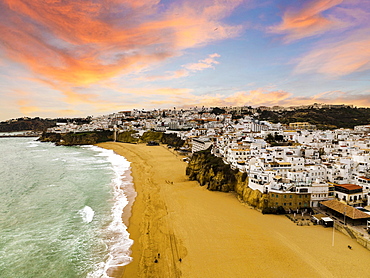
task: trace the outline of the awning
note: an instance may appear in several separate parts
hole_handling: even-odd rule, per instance
[[[323,220],[325,222],[334,222],[332,221],[334,220],[329,217],[322,217],[321,220]]]

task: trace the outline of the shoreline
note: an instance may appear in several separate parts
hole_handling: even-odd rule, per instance
[[[284,216],[272,215],[264,215],[244,204],[239,202],[234,194],[209,191],[194,181],[189,181],[185,174],[186,163],[164,146],[147,146],[143,144],[99,143],[99,147],[110,149],[123,156],[131,163],[131,171],[135,189],[137,194],[129,221],[128,232],[135,243],[131,246],[133,262],[113,274],[115,278],[138,277],[296,277],[365,277],[369,274],[366,266],[370,261],[367,250],[349,238],[335,230],[335,245],[332,246],[333,231],[319,226],[297,226]],[[352,245],[353,249],[348,250],[347,245]]]

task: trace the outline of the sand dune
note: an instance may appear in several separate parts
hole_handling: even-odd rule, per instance
[[[332,246],[333,229],[317,226],[298,226],[283,216],[263,215],[246,205],[239,202],[233,193],[210,192],[195,182],[189,181],[185,175],[186,164],[181,158],[163,146],[152,146],[115,143],[103,143],[98,146],[110,149],[125,157],[131,162],[135,187],[138,194],[133,207],[133,213],[130,219],[129,231],[134,242],[132,250],[133,262],[125,267],[123,275],[120,271],[115,272],[115,277],[189,277],[194,278],[223,277],[369,277],[368,266],[370,262],[370,252],[351,239],[338,232],[334,233],[334,246]],[[348,244],[353,246],[352,251],[347,248]]]

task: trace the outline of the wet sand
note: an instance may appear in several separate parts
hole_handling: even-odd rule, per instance
[[[128,230],[134,242],[132,249],[133,262],[126,266],[123,273],[119,270],[115,274],[116,278],[151,277],[189,277],[193,278],[236,277],[369,277],[368,266],[370,262],[370,252],[348,237],[335,230],[334,237],[334,246],[332,246],[333,229],[319,226],[298,226],[284,216],[264,215],[246,205],[239,202],[233,193],[211,192],[199,186],[197,182],[189,181],[185,174],[186,163],[178,156],[164,146],[152,146],[117,143],[102,143],[97,146],[113,150],[128,159],[131,163],[133,179],[137,195],[133,208]],[[352,245],[352,250],[348,249],[348,245]]]

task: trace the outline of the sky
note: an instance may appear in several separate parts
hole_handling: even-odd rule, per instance
[[[370,107],[370,6],[367,0],[163,0],[0,0],[0,121],[24,116],[35,117],[77,117],[96,116],[124,110],[141,109],[147,110],[169,108],[243,106],[296,106],[317,103],[340,104],[351,104],[360,107]]]

